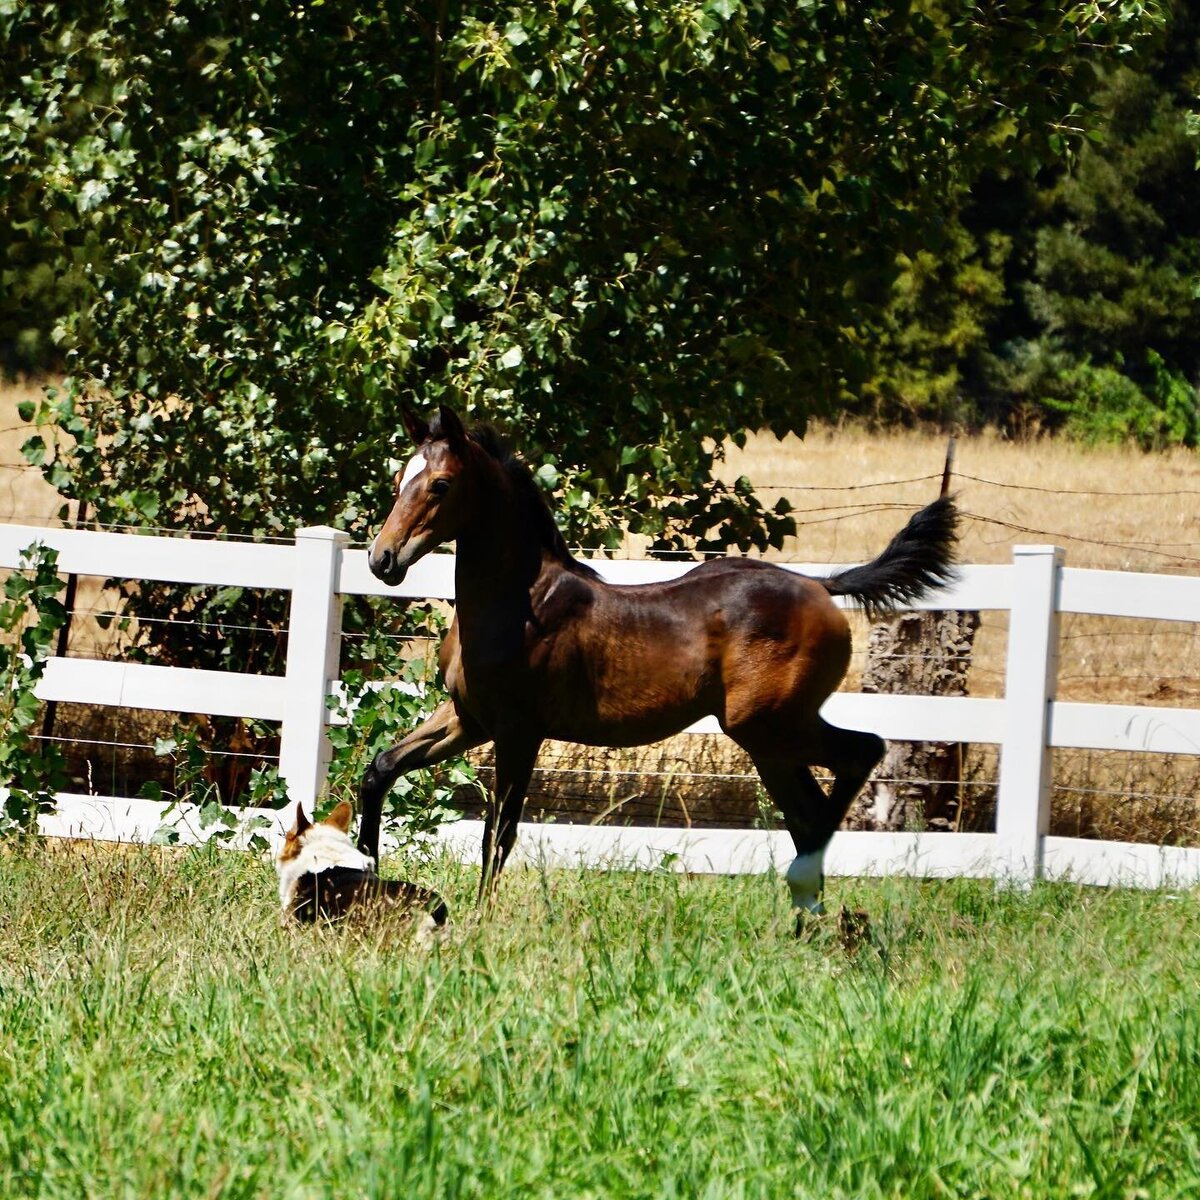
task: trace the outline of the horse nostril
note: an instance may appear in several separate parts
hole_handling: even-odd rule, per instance
[[[374,574],[378,576],[385,576],[391,569],[393,561],[393,553],[389,550],[382,550],[375,553],[371,558],[369,564]]]

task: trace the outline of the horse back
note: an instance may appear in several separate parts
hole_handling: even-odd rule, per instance
[[[578,577],[556,579],[534,608],[528,662],[538,707],[550,737],[600,744],[636,744],[669,736],[710,713],[726,723],[746,708],[787,707],[814,713],[845,674],[851,641],[845,618],[820,583],[757,560],[729,559],[707,562],[673,581],[626,587]]]

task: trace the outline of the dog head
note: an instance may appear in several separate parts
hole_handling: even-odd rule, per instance
[[[411,922],[421,936],[444,933],[448,918],[447,904],[434,892],[411,882],[379,879],[373,858],[358,851],[349,834],[352,812],[350,804],[341,801],[322,822],[309,821],[301,804],[297,805],[295,821],[276,857],[280,899],[284,914],[302,922],[337,921],[356,911],[369,921],[389,914]]]
[[[374,859],[360,852],[355,846],[349,834],[352,811],[350,804],[343,801],[322,821],[314,823],[308,819],[301,804],[297,804],[295,821],[276,857],[281,905],[286,914],[295,911],[297,904],[297,892],[304,877],[332,872],[361,877],[372,876],[375,871]]]

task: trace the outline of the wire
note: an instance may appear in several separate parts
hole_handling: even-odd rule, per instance
[[[1136,550],[1189,565],[1200,566],[1200,557],[1185,556],[1150,548],[1159,545],[1191,545],[1199,543],[1156,543],[1150,542],[1124,543],[1078,536],[1062,532],[1050,531],[1037,529],[965,511],[960,514],[967,519],[1006,528],[1016,532],[1071,541],[1083,544],[1123,550]]]
[[[918,503],[902,502],[872,502],[860,504],[833,505],[803,509],[792,509],[788,515],[802,516],[812,513],[841,513],[845,515],[872,515],[877,513],[897,511],[914,511],[920,507]],[[815,523],[804,521],[805,525]]]
[[[1169,801],[1182,801],[1190,804],[1195,802],[1195,795],[1162,793],[1131,792],[1121,789],[1062,785],[1054,784],[1051,790],[1064,794],[1091,795],[1132,800]]]
[[[1200,565],[1200,557],[1176,554],[1165,548],[1200,546],[1200,541],[1149,541],[1121,542],[1035,528],[974,512],[963,511],[961,516],[979,524],[995,526],[1014,532],[1110,549],[1142,552],[1191,566]],[[262,544],[293,544],[294,538],[284,535],[248,534],[100,521],[92,519],[87,527],[103,531],[151,533],[185,539]],[[851,518],[918,509],[918,504],[897,502],[816,507],[796,511],[806,526],[834,523]],[[1200,490],[1183,489],[1159,492],[1111,492],[1045,488],[1032,485],[1006,484],[960,473],[955,478],[967,478],[992,486],[1057,494],[1165,497],[1200,494]],[[698,561],[728,556],[723,550],[655,550],[651,560],[680,559]],[[50,527],[62,527],[57,518],[38,514],[15,513],[5,518],[5,523],[28,522]],[[940,476],[930,475],[907,480],[849,485],[839,488],[795,488],[802,491],[846,491],[904,482],[922,482]],[[612,548],[575,545],[570,548],[577,554],[608,556]],[[348,543],[351,548],[362,548],[370,543],[356,540]],[[809,560],[792,557],[773,561],[789,563]],[[9,466],[13,470],[31,470],[37,468]]]
[[[1078,495],[1133,498],[1170,497],[1185,495],[1200,495],[1200,489],[1176,489],[1160,491],[1111,491],[1092,489],[1050,488],[1037,485],[1017,484],[993,480],[959,471],[954,471],[954,479],[964,479],[990,486],[1013,490],[1032,491],[1054,495]]]
[[[100,618],[107,617],[115,621],[126,621],[135,622],[140,625],[164,625],[192,627],[209,630],[245,632],[278,635],[285,632],[285,628],[250,626],[182,618],[163,618],[144,616],[136,613],[112,611],[99,609],[71,609],[71,616]]]
[[[1108,641],[1118,637],[1129,638],[1134,637],[1138,638],[1167,636],[1191,639],[1197,637],[1196,630],[1165,628],[1149,632],[1145,630],[1104,630],[1061,633],[1059,641],[1087,640],[1101,638]],[[1131,620],[1144,621],[1151,618],[1124,617],[1112,617],[1113,620]],[[1075,617],[1094,617],[1098,614],[1066,614]]]
[[[930,474],[903,479],[875,481],[851,485],[803,485],[754,482],[754,489],[781,491],[855,491],[871,488],[906,485],[942,479],[942,471]],[[955,478],[960,477],[956,471]]]
[[[96,746],[114,749],[153,751],[154,745],[147,743],[128,743],[94,738],[33,735],[33,740],[82,746]],[[208,757],[240,758],[267,761],[278,761],[278,756],[254,752],[243,752],[200,748],[200,752]],[[160,755],[156,753],[155,757],[164,759],[176,757],[173,751],[168,754]]]

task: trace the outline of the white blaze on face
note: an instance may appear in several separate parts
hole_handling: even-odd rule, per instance
[[[398,491],[398,495],[427,468],[427,461],[422,453],[418,453],[408,462],[401,477]]]
[[[807,854],[797,856],[788,868],[785,878],[791,893],[793,907],[818,914],[825,911],[820,899],[823,882],[823,869],[824,849]]]
[[[417,453],[406,465],[398,483],[396,494],[398,498],[407,486],[415,480],[424,472],[428,465],[426,458],[422,453]],[[377,561],[378,555],[379,534],[375,536],[368,550],[369,561],[373,562]]]

